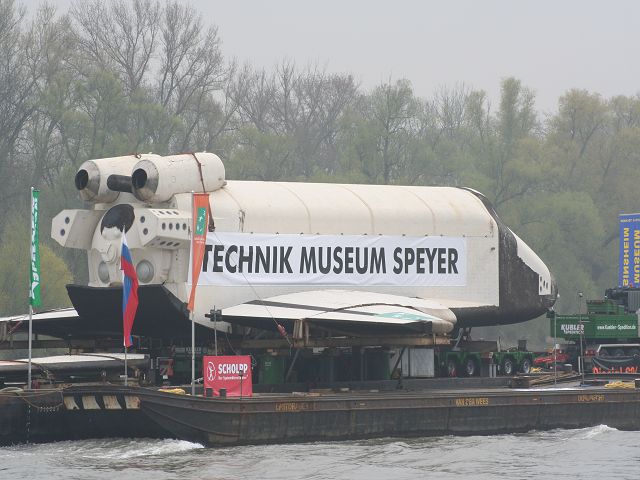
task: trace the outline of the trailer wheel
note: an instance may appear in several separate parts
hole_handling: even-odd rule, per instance
[[[609,353],[607,349],[603,348],[601,348],[598,353],[598,356],[603,357],[608,357],[609,355]]]
[[[477,366],[476,361],[472,358],[468,358],[465,363],[465,367],[464,372],[465,376],[470,377],[472,377],[476,375],[477,370]]]
[[[515,364],[512,358],[511,357],[507,357],[503,360],[502,365],[502,371],[503,375],[510,376],[514,374],[516,369],[515,368]]]
[[[456,377],[458,368],[456,360],[450,357],[447,361],[447,376],[450,377]]]
[[[520,371],[525,374],[529,374],[531,370],[531,364],[532,366],[531,360],[529,357],[525,357],[522,362],[521,366]]]
[[[613,356],[616,357],[620,357],[625,356],[625,351],[621,348],[616,348],[613,352]]]
[[[633,348],[629,350],[628,355],[631,356],[640,356],[640,349],[636,348]]]

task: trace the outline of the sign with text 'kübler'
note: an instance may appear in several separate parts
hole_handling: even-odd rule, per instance
[[[252,396],[252,383],[251,360],[251,356],[203,356],[203,369],[204,389],[211,388],[214,396],[219,396],[221,387],[227,390],[226,396]]]

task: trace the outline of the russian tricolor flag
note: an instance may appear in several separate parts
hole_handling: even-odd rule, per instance
[[[132,345],[132,341],[131,332],[135,317],[138,304],[138,281],[136,271],[133,265],[132,258],[126,241],[126,237],[123,230],[123,237],[121,257],[121,269],[123,272],[123,326],[124,346],[128,347]]]

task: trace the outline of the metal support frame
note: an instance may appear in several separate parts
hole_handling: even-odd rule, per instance
[[[459,351],[460,349],[459,345],[461,342],[469,339],[471,330],[471,327],[467,327],[463,328],[460,328],[454,345],[452,349],[452,351]]]
[[[415,346],[424,346],[449,345],[451,340],[447,337],[427,336],[386,336],[382,337],[374,336],[369,337],[320,337],[298,338],[290,338],[291,344],[288,343],[286,339],[277,338],[269,339],[247,339],[232,341],[234,346],[243,349],[254,349],[304,348],[318,348],[374,346],[396,347]]]

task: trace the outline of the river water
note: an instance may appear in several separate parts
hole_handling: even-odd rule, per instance
[[[389,438],[376,440],[220,448],[204,448],[198,444],[175,440],[108,439],[6,447],[0,448],[0,480],[33,479],[131,480],[196,479],[201,480],[234,479],[306,479],[391,480],[431,478],[436,479],[499,479],[546,478],[550,480],[563,479],[640,479],[640,432],[625,432],[603,426],[576,430],[558,430],[510,435],[459,437],[454,436],[403,439]]]

